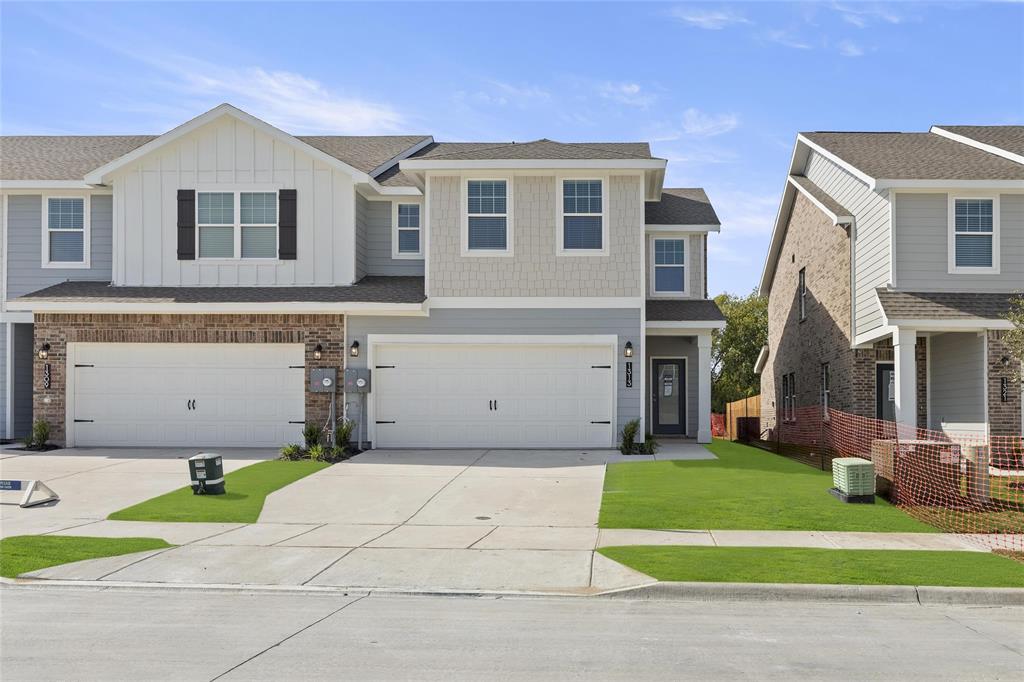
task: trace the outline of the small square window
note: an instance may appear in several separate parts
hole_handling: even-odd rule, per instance
[[[86,221],[84,197],[62,198],[49,197],[46,201],[46,222],[44,256],[43,265],[77,266],[81,267],[87,265],[87,248],[85,230]]]

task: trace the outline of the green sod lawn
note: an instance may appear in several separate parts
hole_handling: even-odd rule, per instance
[[[274,460],[254,464],[225,475],[225,495],[194,495],[190,487],[185,487],[110,514],[108,519],[130,521],[253,523],[257,521],[267,495],[304,477],[327,467],[328,463],[312,461],[292,461]]]
[[[601,528],[685,529],[810,530],[908,532],[936,532],[934,528],[912,518],[878,497],[874,505],[842,503],[827,492],[832,486],[831,474],[756,448],[723,440],[716,440],[708,447],[718,460],[642,462],[610,464],[607,468],[599,522]]]
[[[847,584],[989,587],[1024,587],[1024,563],[989,553],[946,551],[890,550],[853,550],[785,548],[630,546],[602,548],[598,551],[610,558],[662,581]]]
[[[0,540],[0,576],[12,578],[24,573],[62,564],[85,560],[167,548],[172,546],[163,540],[155,538],[121,538],[56,536],[13,536]]]

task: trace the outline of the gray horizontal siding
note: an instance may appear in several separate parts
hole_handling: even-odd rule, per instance
[[[643,360],[647,377],[648,394],[654,390],[654,384],[651,372],[651,358],[664,358],[669,359],[686,358],[685,388],[686,392],[686,435],[696,438],[697,432],[699,371],[698,366],[698,349],[694,337],[648,336],[646,340],[646,352],[647,358]],[[650,395],[643,397],[644,403],[643,408],[646,415],[646,427],[649,432],[653,430]]]
[[[112,249],[112,195],[93,195],[90,200],[90,214],[91,252],[89,269],[59,268],[42,268],[42,224],[43,216],[42,197],[38,195],[13,195],[8,198],[8,261],[7,266],[8,286],[8,300],[68,280],[92,280],[111,281]]]
[[[890,218],[889,201],[885,195],[871,190],[862,182],[833,162],[812,151],[808,158],[805,175],[819,187],[854,214],[856,226],[855,257],[855,289],[853,298],[855,327],[854,335],[865,333],[882,326],[882,315],[874,290],[890,280],[890,254],[889,231]]]
[[[635,371],[633,387],[625,387],[625,361],[622,349],[628,340],[638,349],[641,334],[640,311],[635,309],[436,309],[426,318],[367,316],[347,316],[347,342],[358,341],[363,348],[367,348],[367,334],[514,335],[582,335],[613,334],[619,336],[618,364],[617,423],[616,436],[625,423],[640,416],[641,405],[639,372]],[[359,358],[349,358],[349,367],[366,367],[366,353],[362,353]],[[643,362],[637,357],[633,357],[634,363]]]
[[[1000,196],[1000,274],[949,274],[948,269],[948,195],[944,193],[928,194],[907,193],[895,195],[895,229],[894,272],[895,286],[910,291],[1004,292],[1024,289],[1024,195],[1006,194]]]
[[[952,431],[985,431],[985,372],[984,363],[985,341],[975,333],[947,333],[932,336],[929,341],[929,364],[930,378],[929,392],[931,403],[929,428],[943,431],[944,425]]]
[[[366,263],[367,259],[367,212],[369,201],[357,193],[355,206],[356,226],[356,280],[362,279],[367,273]]]
[[[356,208],[357,230],[359,235],[357,253],[357,270],[362,267],[367,275],[420,276],[424,274],[424,259],[393,259],[392,254],[392,201],[370,201],[358,195]],[[421,243],[424,236],[421,232]],[[421,215],[421,220],[426,217]]]

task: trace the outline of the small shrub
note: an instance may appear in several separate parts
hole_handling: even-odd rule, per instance
[[[658,443],[651,433],[645,435],[644,443],[638,445],[637,449],[640,454],[649,455],[654,455],[657,451],[659,447]]]
[[[351,451],[351,436],[356,424],[353,420],[342,420],[337,426],[335,430],[335,446],[346,452]]]
[[[624,455],[630,455],[635,453],[635,441],[640,425],[639,419],[635,419],[625,424],[620,435],[621,439],[620,448],[620,452]]]
[[[307,423],[303,429],[303,437],[306,449],[310,450],[313,446],[322,444],[323,432],[320,426],[314,423]]]
[[[297,444],[288,444],[281,448],[280,454],[281,459],[290,460],[296,460],[303,459],[306,455],[306,454],[302,447]]]
[[[342,461],[348,458],[350,454],[347,449],[335,445],[330,449],[329,456],[330,461],[335,462]]]
[[[49,423],[45,420],[39,419],[34,422],[30,433],[23,441],[26,448],[43,448],[47,445],[51,431]]]
[[[330,451],[321,444],[317,443],[307,448],[307,454],[310,459],[316,461],[328,461],[328,458]]]

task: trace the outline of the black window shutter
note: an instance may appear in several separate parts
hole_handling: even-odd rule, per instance
[[[295,189],[280,189],[279,194],[279,260],[295,260],[297,256],[297,197]]]
[[[196,228],[195,221],[195,190],[180,189],[177,193],[177,260],[195,260],[195,232]]]

